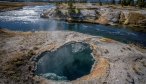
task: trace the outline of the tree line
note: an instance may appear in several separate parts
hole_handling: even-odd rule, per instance
[[[105,3],[110,4],[121,4],[123,6],[137,6],[141,8],[144,7],[146,7],[146,0],[1,0],[4,1],[46,1],[51,2],[49,1],[53,2],[51,1],[56,2],[74,2],[72,3],[81,2],[89,2],[87,1],[94,3],[96,2],[100,4],[101,6],[104,2],[105,5]]]
[[[144,7],[146,7],[146,0],[118,0],[120,1],[114,0],[109,0],[111,1],[107,0],[106,3],[108,4],[121,4],[123,6],[137,6],[141,8]],[[99,0],[99,4],[102,5],[102,0]],[[116,2],[117,2],[118,3],[116,3]]]

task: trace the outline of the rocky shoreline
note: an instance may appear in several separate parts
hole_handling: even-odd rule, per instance
[[[146,9],[140,9],[133,7],[124,7],[108,5],[103,6],[88,4],[74,4],[72,8],[71,8],[66,4],[60,4],[59,6],[58,4],[56,10],[54,9],[56,12],[54,12],[50,13],[51,12],[47,11],[49,13],[44,15],[44,18],[46,15],[46,17],[50,16],[48,14],[51,14],[51,15],[53,14],[55,18],[63,19],[69,22],[85,22],[98,24],[109,25],[118,25],[129,26],[129,28],[130,28],[137,31],[146,32]]]
[[[52,84],[56,83],[67,84],[85,84],[83,83],[89,84],[93,83],[100,84],[131,84],[131,83],[138,84],[145,84],[146,80],[146,50],[144,49],[141,51],[135,47],[115,41],[110,39],[97,36],[93,36],[75,32],[65,31],[51,31],[46,32],[42,31],[38,32],[16,32],[5,30],[0,30],[0,47],[1,45],[0,54],[0,84]],[[89,44],[93,50],[92,54],[94,55],[95,63],[92,70],[91,70],[90,74],[87,75],[77,79],[77,80],[67,82],[63,81],[56,81],[48,80],[42,77],[36,76],[34,73],[36,62],[32,61],[33,58],[46,51],[53,51],[57,49],[61,46],[71,42],[83,42]]]

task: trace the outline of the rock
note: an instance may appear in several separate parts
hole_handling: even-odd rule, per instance
[[[56,8],[50,8],[52,9],[44,10],[42,14],[40,14],[40,17],[45,18],[49,18],[54,16],[56,12],[56,10],[55,12]]]
[[[127,25],[139,25],[138,22],[145,19],[146,17],[143,15],[139,13],[135,12],[130,12],[128,15],[128,16],[125,21],[124,24]]]
[[[98,11],[100,16],[99,15],[99,19],[95,21],[96,23],[105,24],[110,24],[119,23],[120,15],[121,12],[119,10],[115,10],[110,8],[101,8],[95,11]]]
[[[82,16],[87,17],[95,17],[96,15],[96,14],[95,10],[91,10],[83,9],[85,10],[81,10],[80,12]]]
[[[96,22],[94,23],[104,24],[105,25],[109,23],[108,19],[102,16],[98,19],[94,21]]]
[[[94,10],[82,9],[84,10],[80,10],[79,13],[76,13],[72,15],[72,18],[77,21],[79,20],[80,21],[93,22],[95,22],[93,21],[97,18],[98,14],[95,10]]]
[[[61,13],[62,17],[66,17],[64,16],[71,18],[71,20],[76,21],[94,21],[97,17],[96,18],[97,14],[95,11],[96,10],[92,10],[82,9],[84,10],[77,9],[73,9],[71,10],[67,10],[69,11],[63,10],[61,10]],[[69,18],[65,18],[69,21],[71,21],[67,19]]]
[[[102,7],[96,10],[97,11],[101,14],[99,15],[101,15],[105,13],[113,12],[114,11],[110,8]]]
[[[68,16],[68,10],[59,10],[60,12],[60,16],[64,16],[62,17]]]
[[[125,15],[122,11],[120,15],[119,23],[123,24],[126,19]]]
[[[132,11],[126,9],[124,10],[115,9],[111,8],[102,7],[96,10],[97,11],[99,12],[99,20],[97,20],[94,22],[101,24],[107,24],[114,25],[115,23],[117,24],[121,24],[133,26],[137,26],[141,27],[145,26],[146,22],[145,24],[146,15],[145,17],[146,13],[146,12],[142,11],[144,10],[130,12]]]
[[[118,24],[130,26],[132,27],[140,27],[140,28],[139,29],[143,31],[143,30],[146,31],[146,29],[144,28],[142,30],[141,26],[142,27],[145,27],[145,24],[146,14],[145,10],[137,9],[132,9],[124,8],[126,9],[121,8],[105,7],[107,6],[96,7],[92,9],[92,8],[87,9],[85,4],[85,7],[84,8],[80,7],[82,8],[77,8],[74,10],[78,9],[80,10],[79,13],[77,13],[69,14],[69,9],[61,9],[61,14],[58,15],[61,15],[61,18],[65,18],[68,21],[86,22],[93,23],[105,24],[114,25],[120,25]],[[135,30],[137,31],[138,28]],[[67,19],[70,18],[72,19]]]
[[[146,19],[142,19],[144,20],[139,20],[138,23],[139,25],[143,27],[143,26],[146,27]]]
[[[118,23],[119,21],[120,15],[120,11],[116,10],[110,10],[102,14],[101,15],[101,16],[107,18],[108,20],[109,21],[110,21],[114,23]]]

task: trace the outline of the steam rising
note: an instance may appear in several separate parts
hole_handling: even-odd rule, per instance
[[[81,77],[81,76],[89,74],[91,69],[94,62],[93,57],[91,55],[92,50],[91,50],[89,45],[84,43],[71,43],[63,46],[57,50],[53,52],[45,52],[40,55],[41,57],[38,61],[36,72],[36,74],[44,77],[49,79],[56,80],[74,80]]]

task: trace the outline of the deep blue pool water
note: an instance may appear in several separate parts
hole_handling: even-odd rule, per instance
[[[133,31],[123,27],[109,26],[95,24],[83,23],[70,23],[63,21],[56,20],[50,19],[48,19],[40,18],[40,15],[43,11],[54,7],[53,5],[47,4],[49,5],[39,6],[28,6],[21,8],[23,9],[8,11],[4,12],[0,12],[0,28],[5,28],[10,30],[19,31],[49,31],[62,30],[66,30],[79,32],[92,35],[99,36],[107,37],[112,39],[127,43],[135,43],[144,45],[146,48],[146,33],[139,32]]]
[[[42,76],[48,79],[55,80],[63,80],[67,81],[76,80],[76,79],[89,74],[91,70],[95,60],[94,59],[92,56],[92,49],[90,49],[90,45],[89,45],[85,43],[79,43],[73,42],[71,43],[65,44],[65,45],[59,48],[55,51],[51,52],[44,52],[38,56],[37,60],[36,61],[37,63],[35,73],[37,75]]]

